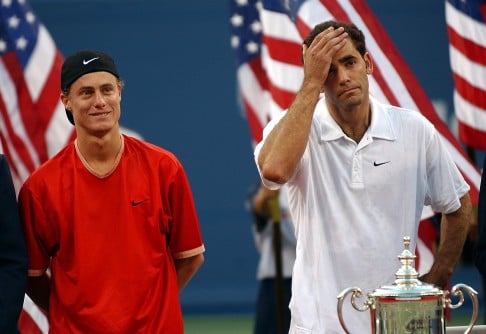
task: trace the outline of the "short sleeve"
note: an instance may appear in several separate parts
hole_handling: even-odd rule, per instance
[[[50,257],[46,248],[42,246],[40,241],[44,234],[41,227],[46,225],[46,217],[42,205],[35,197],[29,188],[29,184],[26,183],[21,189],[19,193],[19,207],[21,220],[29,258],[28,271],[29,276],[40,276],[48,269],[50,262]]]
[[[197,214],[190,185],[184,169],[182,165],[178,162],[170,187],[169,194],[170,198],[169,202],[171,207],[172,217],[172,221],[170,233],[169,246],[175,258],[185,258],[197,255],[204,252],[204,247]]]

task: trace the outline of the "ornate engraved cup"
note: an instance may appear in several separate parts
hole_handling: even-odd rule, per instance
[[[357,303],[357,299],[362,298],[362,290],[357,287],[351,287],[344,290],[338,295],[337,311],[340,323],[346,333],[350,334],[345,324],[342,312],[343,303],[347,295],[351,293],[351,303],[354,309],[363,312],[369,310],[371,314],[371,334],[445,334],[445,325],[444,312],[446,308],[455,309],[463,305],[464,301],[464,290],[470,297],[473,304],[473,313],[465,334],[471,333],[478,316],[478,306],[477,291],[464,284],[457,284],[452,288],[451,292],[442,290],[432,285],[421,282],[418,278],[418,274],[415,270],[413,264],[416,256],[409,251],[410,237],[404,237],[405,249],[398,257],[403,266],[396,273],[396,280],[392,285],[384,286],[371,292],[360,307]],[[453,304],[449,295],[459,297],[458,303]]]

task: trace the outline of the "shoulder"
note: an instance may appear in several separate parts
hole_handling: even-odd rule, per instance
[[[401,119],[406,121],[415,122],[419,124],[432,124],[428,120],[423,114],[416,110],[392,105],[379,102],[373,99],[373,105],[375,105],[382,110],[388,115],[394,119]]]
[[[180,161],[174,153],[166,149],[146,141],[133,137],[124,134],[125,149],[127,154],[136,156],[137,159],[141,159],[152,165],[161,164],[165,166],[171,166],[175,168],[179,168],[183,166]]]
[[[373,105],[378,111],[379,109],[381,115],[386,118],[395,129],[400,128],[408,131],[411,130],[430,133],[434,133],[436,131],[435,127],[423,114],[416,110],[391,105],[379,102],[373,99]]]
[[[33,184],[43,183],[48,184],[53,178],[57,178],[61,176],[70,168],[74,168],[73,162],[73,158],[75,154],[75,150],[73,142],[71,142],[67,145],[52,157],[43,163],[33,171],[24,183],[24,187]]]

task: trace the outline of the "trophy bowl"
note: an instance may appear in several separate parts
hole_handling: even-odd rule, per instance
[[[367,298],[360,307],[356,301],[364,296],[359,287],[352,287],[344,289],[338,296],[337,310],[340,323],[345,332],[350,334],[345,323],[342,312],[342,306],[347,295],[351,294],[351,303],[354,309],[362,312],[369,311],[371,318],[371,334],[442,334],[446,333],[445,308],[456,309],[464,304],[464,291],[470,296],[473,304],[473,312],[469,324],[463,333],[470,334],[478,317],[478,306],[477,291],[462,283],[454,285],[450,292],[446,290],[442,290],[433,285],[422,282],[418,279],[418,274],[413,266],[416,256],[409,251],[410,237],[404,237],[404,250],[398,257],[402,265],[396,273],[396,281],[390,285],[383,286],[367,294]],[[456,296],[459,300],[454,304],[449,296]]]

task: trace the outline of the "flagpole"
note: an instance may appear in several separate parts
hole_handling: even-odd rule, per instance
[[[281,215],[279,201],[279,196],[275,196],[270,199],[271,216],[272,222],[274,255],[275,259],[275,279],[276,323],[277,333],[282,334],[284,333],[284,301],[283,294],[284,296],[282,261],[281,228],[280,224],[281,220]]]

